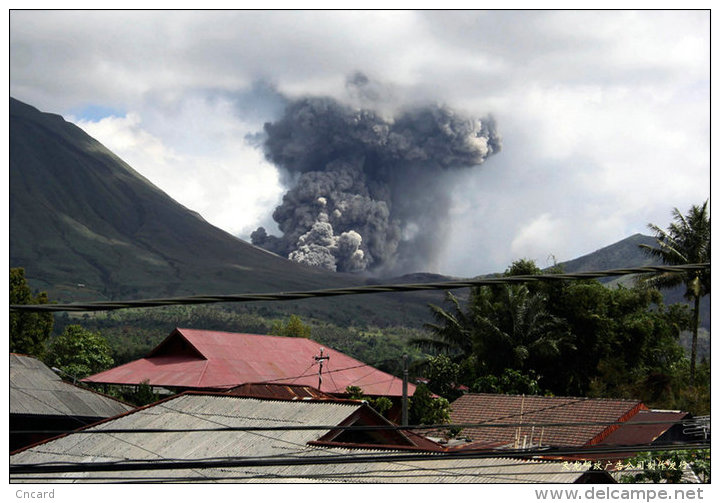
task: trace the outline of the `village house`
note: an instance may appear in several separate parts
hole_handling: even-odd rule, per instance
[[[389,397],[395,404],[387,416],[397,419],[401,412],[402,380],[351,357],[306,338],[285,337],[177,328],[145,357],[85,378],[82,382],[93,385],[115,385],[136,386],[145,381],[152,386],[178,391],[191,390],[203,390],[224,391],[242,384],[266,382],[312,386],[333,396],[347,397],[346,388],[350,386],[360,387],[366,397]],[[416,386],[408,383],[408,397],[413,395]]]
[[[13,453],[10,460],[10,482],[21,483],[44,481],[62,482],[290,482],[427,483],[538,483],[613,482],[606,471],[563,469],[561,463],[494,456],[460,456],[438,444],[394,425],[362,401],[335,398],[308,387],[263,384],[236,388],[228,393],[188,391],[68,434]],[[255,397],[240,396],[247,392]]]
[[[501,444],[508,448],[555,447],[587,447],[601,445],[635,445],[668,440],[687,440],[681,423],[690,416],[687,412],[673,411],[654,411],[638,400],[600,398],[510,395],[483,393],[467,393],[451,403],[451,424],[483,424],[484,426],[463,428],[462,436],[472,442],[489,442]]]

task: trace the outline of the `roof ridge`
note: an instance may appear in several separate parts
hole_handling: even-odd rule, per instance
[[[260,334],[245,332],[234,332],[219,330],[198,329],[194,328],[188,328],[176,327],[175,331],[176,330],[181,331],[188,331],[201,332],[221,334],[236,335],[252,336],[257,337],[268,337],[284,339],[294,339],[305,340],[313,342],[319,345],[323,345],[313,339],[304,337],[282,336],[275,335],[269,334]]]
[[[557,396],[553,395],[549,396],[545,395],[515,394],[493,393],[480,393],[470,392],[462,395],[460,398],[467,396],[482,396],[505,397],[539,398],[546,399],[558,399],[581,400],[606,401],[623,402],[627,402],[636,403],[643,401],[639,399],[619,398],[597,397],[566,396]]]
[[[270,398],[271,397],[249,396],[228,394],[228,392],[203,390],[188,390],[173,396],[180,396],[187,395],[216,396],[240,399],[250,399],[262,401],[284,402],[307,403],[335,403],[341,405],[355,405],[362,406],[365,402],[361,400],[334,398],[313,398],[291,399],[285,399],[276,397]]]

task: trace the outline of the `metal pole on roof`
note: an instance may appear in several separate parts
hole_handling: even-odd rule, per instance
[[[329,360],[330,356],[323,356],[323,352],[324,348],[320,348],[320,356],[314,356],[314,358],[319,364],[319,375],[318,390],[322,389],[321,388],[322,382],[322,369],[324,361]]]
[[[408,426],[408,358],[407,354],[403,354],[403,374],[402,397],[402,426]]]

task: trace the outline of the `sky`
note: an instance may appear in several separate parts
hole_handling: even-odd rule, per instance
[[[162,190],[215,225],[245,240],[260,226],[278,233],[272,214],[291,184],[263,153],[263,124],[279,120],[287,103],[305,97],[329,97],[349,107],[370,107],[389,116],[423,104],[439,104],[467,117],[493,117],[503,146],[481,164],[461,171],[447,188],[450,207],[443,220],[442,242],[425,271],[465,277],[501,271],[517,259],[530,258],[542,267],[581,256],[647,229],[650,222],[667,227],[674,206],[684,212],[710,197],[710,13],[706,11],[550,11],[32,11],[10,12],[10,95],[43,111],[60,114],[88,132]],[[363,97],[347,81],[360,73],[369,80]]]

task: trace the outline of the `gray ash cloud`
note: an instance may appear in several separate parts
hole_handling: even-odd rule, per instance
[[[482,164],[488,156],[499,151],[501,144],[492,118],[478,119],[464,116],[444,106],[436,105],[417,106],[388,117],[370,109],[356,109],[329,98],[306,97],[289,102],[280,120],[265,124],[266,139],[263,145],[266,157],[280,169],[283,181],[289,188],[273,215],[282,236],[271,236],[261,226],[250,236],[254,244],[296,261],[343,272],[375,271],[385,273],[398,273],[424,269],[443,246],[454,178],[451,174]]]

